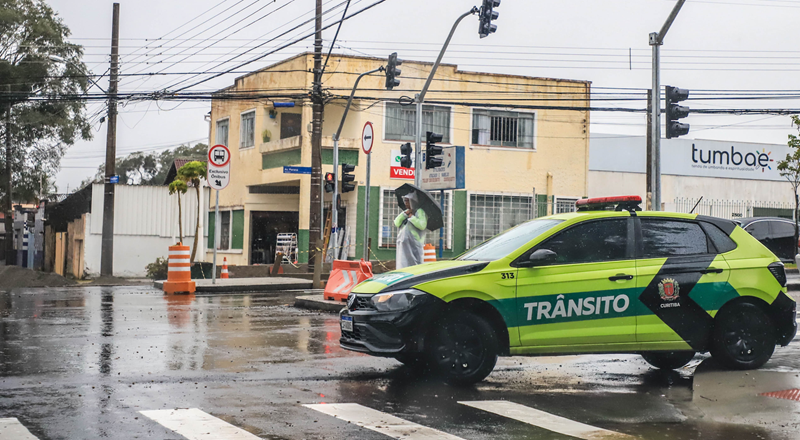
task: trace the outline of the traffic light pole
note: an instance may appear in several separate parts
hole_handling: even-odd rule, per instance
[[[664,38],[686,0],[678,0],[675,6],[659,32],[649,34],[649,43],[652,47],[652,87],[651,116],[652,120],[651,131],[651,142],[649,146],[650,155],[653,161],[650,185],[652,192],[652,209],[656,211],[661,211],[661,166],[660,143],[660,103],[661,99],[660,80],[660,47],[663,43]]]
[[[480,12],[479,8],[473,7],[471,10],[461,15],[455,22],[445,42],[421,92],[415,96],[416,108],[416,126],[415,151],[415,186],[421,189],[421,149],[423,128],[422,119],[422,112],[424,99],[428,89],[456,30],[461,21],[468,16]]]
[[[338,206],[337,202],[339,198],[339,149],[338,144],[341,133],[359,83],[363,77],[374,73],[381,72],[385,70],[383,66],[359,75],[356,80],[347,103],[339,126],[333,137],[334,146],[333,147],[333,163],[334,187],[331,211],[332,215],[331,242],[333,243],[334,255],[338,254],[337,248],[338,246]]]

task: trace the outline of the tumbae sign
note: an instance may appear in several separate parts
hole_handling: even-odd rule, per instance
[[[230,181],[230,163],[231,155],[229,149],[223,145],[215,145],[208,150],[208,172],[207,181],[211,189],[221,190],[227,187]]]

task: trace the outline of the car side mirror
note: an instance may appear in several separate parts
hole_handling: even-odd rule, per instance
[[[547,249],[538,249],[529,255],[528,259],[520,261],[520,267],[533,267],[543,265],[546,263],[556,261],[557,255],[554,251]]]

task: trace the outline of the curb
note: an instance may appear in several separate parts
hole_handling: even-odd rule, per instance
[[[294,306],[300,308],[311,310],[315,310],[333,313],[338,313],[346,306],[343,302],[328,300],[324,300],[322,294],[314,295],[299,296],[295,298]]]

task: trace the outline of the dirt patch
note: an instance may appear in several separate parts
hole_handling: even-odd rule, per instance
[[[0,266],[0,289],[5,290],[16,288],[39,287],[60,287],[78,284],[75,281],[56,274],[30,270],[14,266]]]

